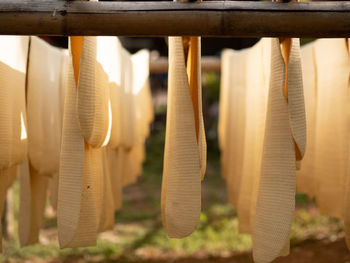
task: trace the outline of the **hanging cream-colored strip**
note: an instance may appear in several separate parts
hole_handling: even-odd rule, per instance
[[[201,167],[196,134],[195,120],[189,85],[188,77],[186,71],[184,51],[182,37],[169,37],[169,61],[168,94],[166,132],[162,188],[162,196],[161,200],[163,224],[166,232],[171,237],[181,238],[191,234],[195,229],[199,222],[201,206]]]
[[[60,106],[61,101],[60,90],[62,87],[60,82],[62,65],[62,56],[65,56],[65,52],[58,48],[53,47],[37,37],[31,37],[30,53],[28,71],[27,98],[28,140],[28,152],[30,162],[35,170],[40,174],[51,175],[58,172],[59,164],[59,159],[61,139],[61,128],[62,118]]]
[[[122,125],[122,144],[125,148],[129,150],[134,145],[136,137],[136,128],[135,124],[136,120],[135,103],[135,98],[133,95],[133,68],[131,59],[131,55],[124,49],[122,49],[122,63],[123,67],[122,78],[122,86],[123,90],[122,99],[122,115],[123,113],[122,120],[123,120]]]
[[[153,119],[152,112],[150,112],[151,108],[149,107],[149,103],[151,103],[149,96],[149,67],[150,55],[148,50],[141,50],[131,56],[133,77],[133,93],[135,102],[135,106],[136,126],[137,124],[136,133],[136,143],[141,142],[147,137],[149,133],[149,129],[150,121]]]
[[[318,179],[318,188],[316,192],[316,200],[322,214],[342,218],[344,214],[344,200],[346,179],[349,175],[349,147],[347,143],[349,140],[349,111],[350,101],[348,85],[349,77],[349,69],[348,54],[344,39],[321,39],[316,42],[314,47],[317,75],[317,108],[316,127],[315,164],[315,174]],[[332,55],[328,54],[331,49]]]
[[[0,108],[1,106],[0,115],[0,169],[8,168],[20,163],[25,159],[27,152],[27,141],[25,95],[25,81],[28,49],[29,37],[21,36],[0,36]]]
[[[228,147],[226,145],[227,123],[228,123],[227,119],[229,115],[228,112],[230,86],[231,88],[230,80],[231,76],[230,55],[233,51],[226,49],[221,54],[221,73],[220,88],[219,105],[218,128],[218,142],[221,154],[220,153],[221,159],[221,174],[224,179],[226,179],[226,175],[225,168],[226,162],[224,161],[226,152]]]
[[[344,216],[344,226],[345,230],[346,242],[348,249],[350,249],[350,180],[349,173],[347,173],[347,176],[345,181],[346,183],[345,189]],[[348,74],[348,91],[350,88],[350,38],[346,40],[346,44],[348,51],[348,66],[347,68],[349,69]]]
[[[315,159],[315,147],[317,130],[316,129],[317,100],[317,89],[316,80],[317,74],[315,66],[314,48],[316,41],[306,45],[301,48],[301,52],[303,75],[303,82],[305,99],[305,103],[307,126],[307,149],[300,170],[297,171],[297,192],[305,193],[311,198],[315,197],[318,183],[318,177],[315,171],[316,166]]]
[[[259,181],[261,170],[261,166],[265,128],[267,99],[269,83],[268,78],[265,78],[266,72],[270,65],[266,65],[265,60],[266,56],[270,57],[270,53],[265,47],[270,45],[270,40],[266,39],[262,39],[254,46],[246,51],[245,62],[242,66],[245,67],[243,74],[245,78],[244,84],[245,96],[242,101],[244,105],[242,111],[245,112],[245,122],[240,121],[244,127],[243,129],[244,135],[239,136],[244,149],[241,153],[242,157],[238,157],[239,151],[233,158],[239,158],[241,162],[241,179],[234,182],[240,186],[236,187],[239,191],[237,205],[237,212],[239,220],[239,228],[240,232],[252,233],[252,229],[254,220]]]
[[[228,62],[226,65],[230,71],[226,72],[229,76],[226,90],[227,102],[224,109],[225,111],[226,120],[223,120],[225,126],[224,139],[225,145],[222,154],[223,173],[225,173],[229,201],[232,205],[237,206],[237,201],[240,187],[240,183],[242,171],[243,157],[243,145],[245,133],[245,98],[246,94],[245,79],[245,66],[247,50],[241,51],[225,50],[223,55],[227,56]]]
[[[67,80],[68,70],[69,60],[70,62],[71,58],[69,55],[69,51],[65,49],[61,58],[61,68],[60,73],[61,71],[60,82],[60,89],[59,87],[60,95],[59,103],[60,109],[60,124],[61,134],[60,141],[61,143],[62,133],[63,119],[65,95],[67,86]],[[59,176],[58,172],[54,174],[50,180],[49,185],[49,193],[50,203],[53,209],[57,211],[58,195],[58,190]],[[61,144],[60,147],[61,149]]]
[[[112,123],[110,139],[108,146],[114,149],[122,144],[122,113],[121,115],[122,107],[122,60],[122,47],[120,42],[118,38],[113,38],[110,53],[111,60],[109,77],[110,95],[110,101],[112,117]]]
[[[271,79],[268,102],[265,137],[264,142],[261,177],[260,180],[257,204],[256,215],[254,222],[253,239],[253,254],[255,262],[270,262],[280,255],[285,255],[289,247],[289,235],[295,206],[296,168],[296,163],[304,154],[306,142],[306,126],[300,56],[300,50],[299,39],[287,39],[281,46],[289,44],[286,49],[286,55],[284,58],[281,49],[279,39],[271,39],[272,44],[271,49],[272,54],[271,67]]]
[[[96,244],[97,222],[97,214],[98,216],[96,195],[100,189],[96,183],[97,176],[89,167],[94,166],[93,159],[93,149],[85,143],[80,129],[77,108],[77,91],[74,79],[72,59],[69,64],[67,81],[68,82],[65,101],[61,151],[60,160],[59,185],[58,202],[58,232],[60,247],[63,248],[67,247],[90,246]],[[73,43],[72,48],[73,54],[79,53],[79,45],[75,46]]]
[[[202,107],[202,94],[201,71],[201,37],[189,37],[189,47],[187,61],[187,72],[194,113],[195,119],[196,135],[198,146],[199,154],[201,169],[201,178],[204,179],[206,168],[206,158],[207,160],[206,151],[206,145],[205,130],[203,118]]]

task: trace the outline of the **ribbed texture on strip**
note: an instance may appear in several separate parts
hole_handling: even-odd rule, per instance
[[[108,132],[109,121],[108,116],[109,82],[107,72],[103,69],[103,65],[109,62],[108,53],[105,46],[109,43],[104,43],[109,41],[107,37],[84,37],[82,53],[81,52],[80,68],[78,86],[78,102],[77,102],[79,121],[81,131],[86,141],[93,147],[101,147],[105,140]]]
[[[167,117],[163,175],[162,188],[162,213],[163,223],[165,230],[169,236],[179,238],[184,237],[192,233],[198,224],[200,215],[201,205],[201,179],[200,162],[195,127],[193,108],[191,99],[188,79],[186,71],[183,46],[181,37],[169,37],[169,67]]]
[[[22,162],[26,156],[27,152],[26,111],[25,104],[25,78],[27,61],[28,47],[28,43],[29,37],[19,36],[1,36],[0,41],[1,45],[0,56],[0,126],[0,169],[5,169]]]
[[[59,168],[59,157],[60,151],[62,123],[61,100],[61,91],[64,87],[61,84],[61,74],[63,58],[67,53],[60,49],[53,47],[37,37],[32,37],[31,41],[28,74],[27,99],[28,139],[28,152],[30,162],[35,170],[41,174],[51,175],[58,172]]]
[[[288,102],[284,93],[285,79],[285,66],[280,47],[279,39],[272,39],[271,79],[268,102],[266,125],[263,153],[262,166],[253,236],[253,255],[256,263],[270,262],[280,255],[285,253],[288,248],[289,236],[294,210],[295,202],[294,198],[295,194],[296,155],[294,142],[296,142],[302,155],[304,151],[306,142],[306,128],[302,80],[299,47],[299,39],[292,39],[287,74]]]

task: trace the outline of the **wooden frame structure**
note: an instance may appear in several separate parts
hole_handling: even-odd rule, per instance
[[[54,0],[0,0],[0,35],[104,35],[129,36],[152,36],[199,35],[207,37],[312,37],[317,38],[350,37],[350,1],[322,2],[303,2],[297,3],[234,1],[209,1],[189,3],[173,2],[91,2]]]

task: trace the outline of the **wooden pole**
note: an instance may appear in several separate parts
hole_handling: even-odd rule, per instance
[[[27,35],[103,35],[136,36],[200,35],[210,37],[313,37],[350,37],[350,2],[308,2],[294,3],[235,1],[213,1],[188,3],[174,2],[101,2],[22,0],[0,0],[0,34]]]

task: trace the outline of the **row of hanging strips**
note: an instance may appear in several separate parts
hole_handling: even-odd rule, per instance
[[[251,48],[238,51],[225,49],[222,54],[222,69],[218,132],[221,155],[222,175],[226,181],[230,203],[236,207],[239,221],[239,229],[241,233],[251,233],[253,237],[253,254],[256,262],[270,262],[278,256],[287,255],[289,250],[289,236],[294,211],[296,191],[308,194],[310,198],[314,197],[322,214],[344,219],[348,246],[350,245],[350,171],[349,167],[350,101],[350,58],[349,39],[319,39],[300,48],[298,39],[283,40],[263,38]],[[305,139],[308,139],[304,159],[300,162],[305,148]]]
[[[7,191],[19,173],[20,185],[19,236],[21,246],[37,243],[48,195],[51,205],[57,211],[59,243],[61,247],[70,247],[95,245],[97,233],[114,228],[114,212],[122,207],[122,187],[134,182],[142,172],[142,163],[145,158],[145,140],[149,134],[150,124],[153,120],[153,109],[149,83],[149,51],[143,50],[131,55],[123,48],[117,37],[71,37],[68,50],[53,47],[37,37],[15,36],[1,36],[0,41],[0,103],[1,107],[0,116],[0,211],[2,215]]]

